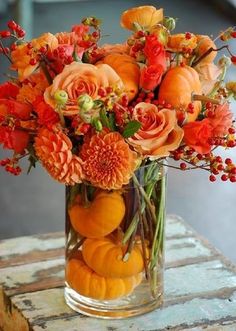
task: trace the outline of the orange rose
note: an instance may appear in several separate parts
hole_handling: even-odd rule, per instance
[[[100,64],[96,66],[89,64],[74,62],[65,67],[63,71],[53,80],[53,84],[47,88],[44,94],[45,101],[55,109],[56,104],[54,98],[55,93],[59,90],[64,90],[68,95],[68,102],[64,108],[68,111],[74,111],[78,112],[78,108],[77,99],[80,95],[84,94],[88,94],[94,99],[99,98],[98,91],[101,86],[105,88],[111,86],[116,86],[123,90],[123,84],[120,78],[114,70],[109,66],[105,64]]]
[[[144,29],[149,29],[163,20],[163,8],[157,9],[153,6],[138,6],[140,7],[135,7],[127,10],[122,14],[120,22],[122,27],[127,29],[129,30],[133,30],[134,28],[134,24],[138,24],[140,26],[146,28]]]
[[[155,105],[142,102],[136,105],[134,109],[133,115],[133,119],[139,121],[142,125],[138,132],[134,134],[134,137],[129,138],[129,142],[133,145],[135,149],[143,155],[152,159],[169,156],[171,150],[172,151],[179,147],[183,137],[183,130],[177,125],[177,121],[176,116],[174,111],[167,109],[163,109],[159,111]]]
[[[162,76],[164,71],[162,65],[158,64],[154,65],[151,65],[147,67],[143,67],[141,71],[140,80],[140,87],[144,89],[145,90],[153,90],[160,84]]]
[[[205,154],[210,152],[211,148],[211,145],[209,144],[209,140],[212,136],[212,133],[213,129],[208,118],[203,119],[205,120],[200,121],[196,121],[188,123],[183,127],[184,131],[184,140],[187,145],[192,148],[197,152],[201,154]]]
[[[47,46],[50,51],[52,51],[57,48],[58,44],[57,38],[52,34],[50,33],[44,33],[39,37],[31,41],[32,48],[30,50],[27,45],[27,43],[22,44],[18,45],[16,49],[11,53],[11,58],[13,63],[11,68],[18,71],[19,78],[20,80],[24,80],[26,78],[35,71],[39,64],[39,60],[37,58],[37,52],[41,47],[46,46]],[[33,65],[29,64],[31,59],[37,60],[35,61],[37,62]]]

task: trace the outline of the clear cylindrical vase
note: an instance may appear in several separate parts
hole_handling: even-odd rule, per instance
[[[104,318],[123,318],[142,314],[161,306],[163,301],[164,244],[165,213],[166,175],[165,167],[154,162],[147,165],[140,167],[134,174],[128,185],[119,190],[104,190],[84,183],[70,187],[66,187],[66,245],[65,296],[66,302],[72,309],[86,315]]]

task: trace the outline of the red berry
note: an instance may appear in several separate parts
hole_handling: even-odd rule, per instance
[[[11,51],[12,51],[16,50],[17,46],[14,42],[10,47]]]
[[[218,155],[215,159],[216,162],[221,163],[223,162],[221,157],[219,156]]]
[[[223,164],[219,164],[217,167],[217,170],[222,171],[224,170],[224,168]]]
[[[149,99],[153,99],[154,97],[154,93],[153,92],[149,92],[147,95],[147,96]]]
[[[230,171],[231,174],[236,175],[236,167],[233,167]]]
[[[85,123],[81,126],[80,131],[81,133],[86,134],[88,132],[91,127],[91,125],[87,123]]]
[[[24,37],[26,33],[25,30],[21,29],[17,30],[18,37],[23,38]]]
[[[37,61],[37,60],[33,58],[31,59],[30,60],[29,64],[32,65],[36,65]]]
[[[230,181],[232,182],[236,182],[236,176],[230,176]]]
[[[209,179],[211,182],[215,182],[216,181],[216,177],[214,175],[210,175],[209,178]]]
[[[223,181],[227,181],[228,180],[228,176],[225,174],[224,173],[221,177],[222,182]]]
[[[145,32],[141,30],[137,32],[138,37],[141,38],[145,36]]]
[[[236,56],[231,56],[231,60],[233,64],[236,64]]]
[[[43,46],[38,50],[42,53],[46,53],[47,51],[47,47],[45,46]]]
[[[11,32],[7,30],[2,31],[0,33],[0,37],[3,38],[7,38],[11,36]]]
[[[225,164],[229,165],[232,164],[232,160],[230,158],[226,158],[225,160]]]
[[[235,134],[235,128],[232,128],[232,127],[228,129],[229,134]]]
[[[107,86],[106,91],[108,94],[112,92],[113,92],[113,88],[112,87],[108,87]]]
[[[129,100],[127,95],[123,95],[121,101],[122,105],[124,106],[128,106],[128,104]]]
[[[4,52],[5,54],[10,53],[10,49],[8,47],[4,47]]]
[[[149,98],[147,98],[143,101],[146,103],[151,103],[151,99]]]
[[[101,97],[105,97],[107,94],[106,90],[104,89],[106,88],[100,87],[98,90],[98,95]]]
[[[182,162],[181,164],[180,162],[180,168],[181,170],[185,170],[187,167],[186,163]]]
[[[186,32],[185,35],[186,40],[187,39],[191,39],[192,38],[192,34],[190,32]]]
[[[232,38],[236,38],[236,31],[232,31],[234,32],[231,32],[231,36]]]
[[[146,97],[146,93],[144,92],[140,92],[138,96],[139,98],[144,99]]]
[[[17,29],[17,25],[15,21],[14,20],[10,20],[12,21],[9,21],[7,25],[8,25],[8,28],[14,31]]]
[[[236,144],[234,140],[231,140],[227,142],[227,147],[232,147],[230,148],[235,147]]]
[[[203,155],[199,153],[199,154],[196,155],[196,157],[200,160],[204,159],[203,158]]]
[[[100,34],[98,31],[94,31],[92,34],[92,37],[95,38],[99,38]]]
[[[174,160],[178,161],[178,160],[182,159],[181,158],[180,154],[176,153],[175,152],[173,159],[174,157]]]

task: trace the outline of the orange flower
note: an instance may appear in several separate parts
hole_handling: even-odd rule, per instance
[[[18,45],[16,49],[11,52],[11,58],[13,63],[11,68],[18,71],[19,79],[23,80],[33,73],[37,68],[39,64],[39,60],[37,58],[37,52],[42,46],[47,46],[50,51],[53,51],[58,46],[58,42],[56,37],[50,33],[44,33],[39,37],[31,41],[32,48],[29,49],[26,43]],[[35,64],[31,65],[30,62],[31,58],[35,60]]]
[[[120,189],[123,185],[128,183],[130,178],[136,167],[136,153],[130,150],[129,145],[125,142],[123,137],[117,132],[95,134],[83,144],[80,156],[84,162],[83,167],[84,172],[87,179],[90,183],[103,189]]]
[[[203,119],[205,120],[200,121],[196,121],[188,123],[183,127],[184,131],[184,140],[187,145],[192,148],[197,152],[201,154],[205,154],[210,152],[211,148],[211,146],[209,142],[209,140],[212,136],[212,127],[208,118]]]
[[[163,8],[157,9],[153,6],[141,6],[139,7],[135,7],[127,10],[122,14],[120,23],[122,27],[127,29],[129,30],[133,30],[134,28],[134,24],[137,24],[142,27],[146,29],[149,29],[163,20]]]
[[[39,129],[38,135],[35,139],[35,143],[34,145],[37,156],[44,166],[49,174],[55,179],[60,182],[67,185],[73,185],[77,183],[81,183],[83,178],[82,167],[82,162],[80,158],[72,153],[72,144],[70,140],[62,131],[54,132],[45,128]]]
[[[17,101],[28,103],[33,103],[36,99],[38,96],[42,96],[45,90],[48,86],[49,85],[46,79],[44,74],[40,73],[35,73],[30,76],[26,84],[23,84],[19,91],[18,95],[17,96]]]
[[[142,126],[137,133],[135,133],[133,137],[129,138],[129,142],[133,145],[136,150],[146,157],[150,157],[151,159],[155,159],[168,156],[171,150],[172,151],[179,147],[183,137],[183,131],[177,124],[176,114],[173,110],[165,109],[161,109],[159,112],[158,109],[155,105],[142,102],[136,105],[134,109],[133,115],[133,119],[139,121],[142,125]]]
[[[46,102],[54,108],[55,108],[56,104],[54,98],[55,93],[59,90],[63,90],[67,92],[68,96],[68,102],[65,108],[68,111],[73,111],[78,112],[77,98],[81,95],[85,93],[89,95],[94,99],[99,98],[98,93],[99,88],[102,87],[116,86],[123,89],[123,84],[120,78],[114,70],[109,66],[105,64],[100,64],[96,66],[89,64],[74,62],[65,67],[63,71],[53,80],[53,84],[46,89],[44,96]]]

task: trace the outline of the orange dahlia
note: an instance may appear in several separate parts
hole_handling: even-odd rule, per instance
[[[77,156],[72,154],[72,144],[69,138],[61,131],[56,132],[49,130],[45,128],[39,129],[38,135],[35,139],[35,145],[34,145],[37,156],[43,165],[51,176],[58,181],[67,185],[73,185],[77,183],[81,183],[83,178],[82,167],[82,163],[81,159]]]
[[[80,155],[81,159],[84,161],[83,166],[83,170],[88,181],[95,186],[105,189],[120,189],[123,185],[128,183],[130,178],[136,167],[136,153],[132,151],[121,135],[117,132],[113,132],[107,133],[103,132],[94,135],[83,144]]]

